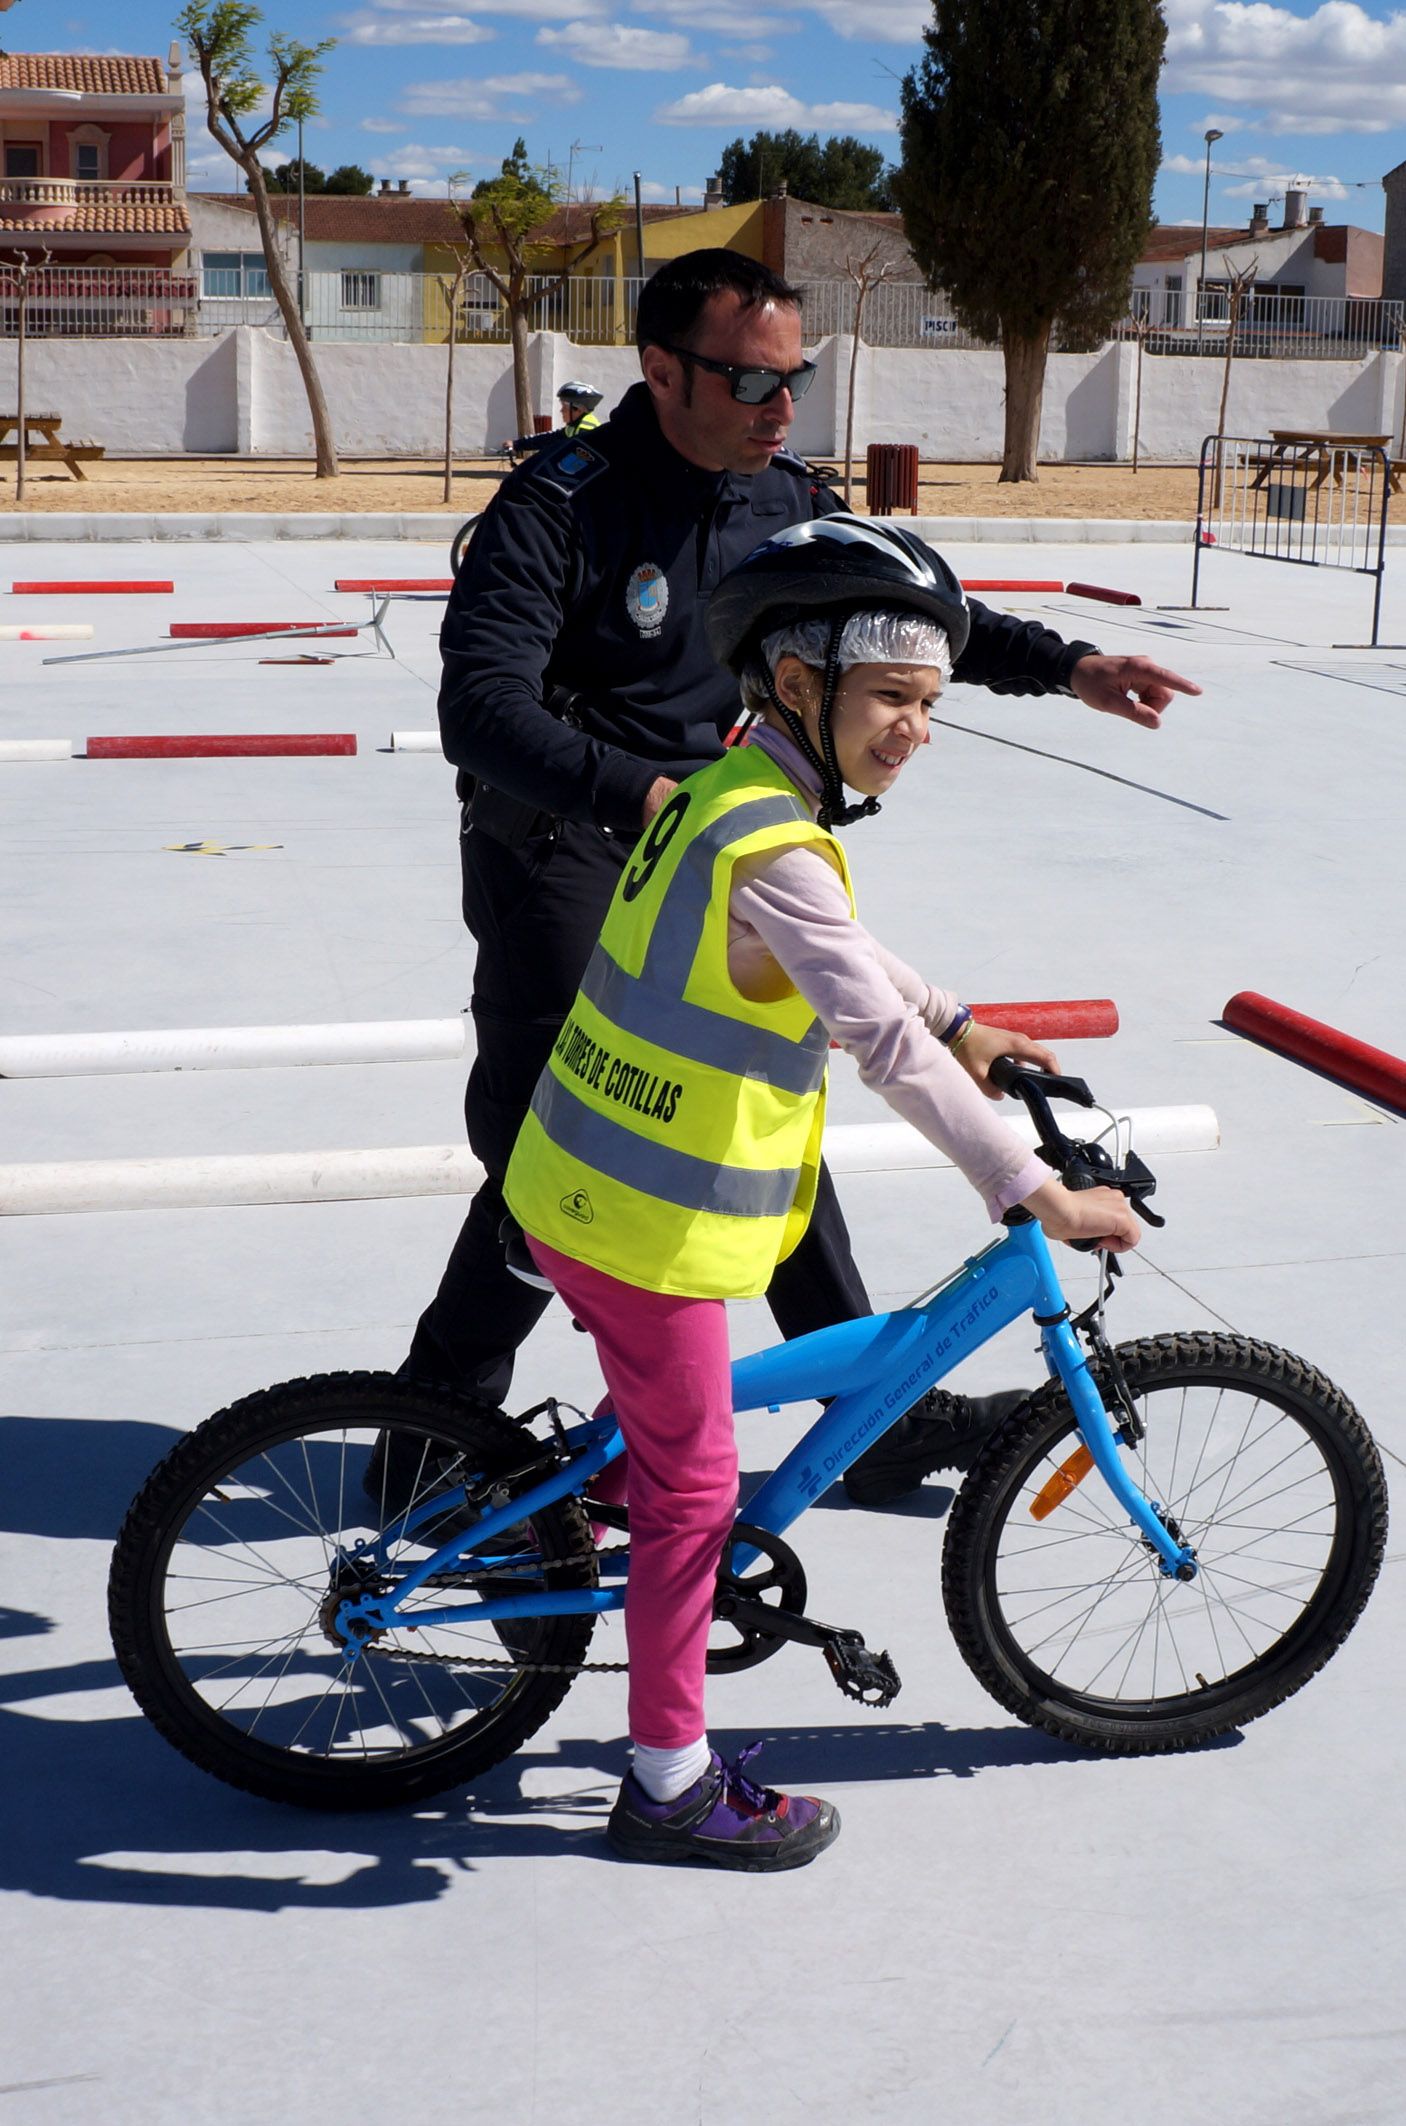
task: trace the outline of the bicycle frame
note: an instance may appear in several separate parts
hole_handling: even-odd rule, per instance
[[[1079,1434],[1106,1486],[1155,1553],[1164,1576],[1185,1579],[1196,1576],[1195,1554],[1176,1539],[1125,1469],[1116,1434],[1075,1333],[1049,1246],[1038,1223],[1016,1223],[917,1306],[836,1324],[737,1361],[732,1368],[735,1410],[778,1409],[785,1402],[831,1396],[829,1405],[747,1503],[746,1523],[779,1536],[878,1438],[959,1363],[1027,1312],[1035,1318],[1047,1367],[1068,1390]],[[407,1621],[398,1615],[403,1601],[466,1553],[560,1498],[577,1493],[625,1447],[614,1417],[605,1413],[572,1430],[572,1456],[553,1475],[484,1515],[469,1534],[454,1537],[400,1579],[390,1594],[349,1600],[338,1613],[353,1658],[365,1633]],[[623,1586],[507,1595],[456,1607],[411,1612],[415,1625],[479,1623],[511,1618],[615,1611],[624,1606]],[[456,1499],[443,1493],[394,1525],[407,1532],[439,1515]],[[756,1549],[736,1544],[731,1564],[740,1573],[758,1556]]]

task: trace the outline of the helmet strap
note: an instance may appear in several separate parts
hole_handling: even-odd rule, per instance
[[[796,743],[819,777],[821,788],[817,823],[828,831],[838,825],[848,825],[861,818],[876,815],[881,808],[878,800],[871,796],[847,805],[831,729],[834,701],[840,677],[839,655],[845,620],[832,620],[823,674],[818,726],[820,749],[813,742],[800,715],[781,699],[773,673],[763,665],[763,676],[768,699]]]

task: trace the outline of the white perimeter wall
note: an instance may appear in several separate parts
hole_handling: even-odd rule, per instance
[[[110,455],[233,454],[300,457],[311,452],[311,427],[296,361],[282,339],[244,326],[211,341],[38,341],[27,350],[28,406],[61,414],[65,437],[103,445]],[[926,460],[980,461],[1000,458],[1003,419],[1004,368],[999,353],[863,348],[857,377],[854,443],[915,442]],[[349,455],[433,455],[443,449],[446,347],[328,341],[314,349],[341,449]],[[1379,352],[1355,361],[1238,360],[1232,368],[1226,429],[1251,435],[1290,426],[1401,435],[1406,356]],[[1131,456],[1137,357],[1135,345],[1120,342],[1089,355],[1053,355],[1047,370],[1040,449],[1046,460],[1118,460]],[[1141,447],[1145,459],[1195,459],[1204,436],[1216,429],[1222,372],[1219,360],[1146,356],[1142,376]],[[518,430],[507,347],[460,346],[455,353],[455,449],[465,455],[493,448]],[[536,406],[553,413],[556,387],[572,376],[602,388],[605,414],[639,374],[633,348],[581,348],[558,334],[537,334],[529,346]],[[832,337],[813,352],[820,372],[797,414],[793,442],[806,455],[832,457],[843,448],[851,342]],[[15,346],[0,342],[0,404],[15,403]]]

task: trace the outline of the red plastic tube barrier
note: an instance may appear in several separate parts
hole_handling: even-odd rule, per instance
[[[1062,592],[1065,587],[1061,580],[1026,579],[962,579],[962,587],[968,591],[999,591],[1037,593]]]
[[[355,734],[345,733],[306,734],[244,734],[192,736],[119,736],[90,738],[85,742],[88,759],[144,758],[180,758],[321,755],[354,755],[358,749]]]
[[[39,580],[12,582],[12,594],[22,595],[145,594],[149,593],[170,594],[174,592],[174,582],[161,580]]]
[[[1143,602],[1138,594],[1079,582],[1070,582],[1065,587],[1068,594],[1084,597],[1120,606],[1140,606]]]
[[[314,631],[329,639],[354,637],[358,631],[354,628],[341,629],[324,622],[277,621],[262,622],[172,623],[168,631],[171,638],[211,639],[228,638],[287,632],[309,633]]]
[[[1115,1003],[1109,999],[1084,999],[1013,1002],[973,1003],[970,1008],[975,1018],[982,1023],[1024,1033],[1038,1039],[1075,1039],[1112,1037],[1119,1029],[1119,1014]]]
[[[398,579],[377,578],[373,579],[335,579],[335,589],[339,592],[357,592],[372,593],[401,591],[435,593],[449,593],[453,587],[453,578]]]
[[[1232,997],[1224,1008],[1223,1021],[1233,1029],[1318,1070],[1401,1111],[1406,1111],[1406,1061],[1257,993],[1241,992]]]
[[[1110,1037],[1118,1031],[1120,1022],[1116,1004],[1108,999],[976,1003],[969,1007],[975,1019],[982,1023],[1024,1033],[1035,1039],[1054,1040]]]

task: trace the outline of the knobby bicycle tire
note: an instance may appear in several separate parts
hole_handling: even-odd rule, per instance
[[[120,1669],[142,1709],[168,1741],[198,1766],[232,1785],[282,1803],[353,1810],[412,1801],[466,1782],[514,1752],[556,1709],[585,1657],[594,1616],[552,1616],[471,1627],[423,1624],[348,1662],[328,1627],[339,1600],[402,1570],[464,1524],[461,1486],[507,1485],[541,1445],[498,1413],[432,1387],[382,1374],[344,1373],[291,1381],[251,1395],[203,1422],[159,1464],[129,1509],[116,1546],[109,1583],[109,1621]],[[597,1577],[589,1526],[576,1500],[566,1498],[517,1525],[414,1598],[422,1609],[469,1601],[475,1587],[502,1593],[594,1586]],[[450,1500],[443,1518],[407,1541],[404,1516],[443,1489]],[[461,1665],[453,1668],[403,1658],[408,1651],[454,1653]],[[376,1537],[382,1549],[355,1551]]]
[[[471,517],[460,527],[451,544],[450,554],[452,575],[457,576],[467,550],[481,517],[481,512]]]
[[[977,1679],[1007,1710],[1065,1740],[1124,1754],[1187,1750],[1256,1718],[1299,1690],[1342,1645],[1368,1599],[1383,1558],[1387,1519],[1386,1483],[1379,1456],[1361,1417],[1334,1384],[1294,1355],[1257,1341],[1217,1333],[1150,1338],[1119,1347],[1118,1359],[1147,1434],[1129,1457],[1130,1473],[1198,1553],[1198,1576],[1185,1584],[1163,1575],[1150,1546],[1124,1516],[1096,1475],[1060,1477],[1080,1444],[1063,1384],[1051,1381],[990,1441],[964,1483],[949,1517],[943,1557],[943,1600],[956,1642]],[[1112,1385],[1095,1364],[1100,1390],[1112,1410]]]

